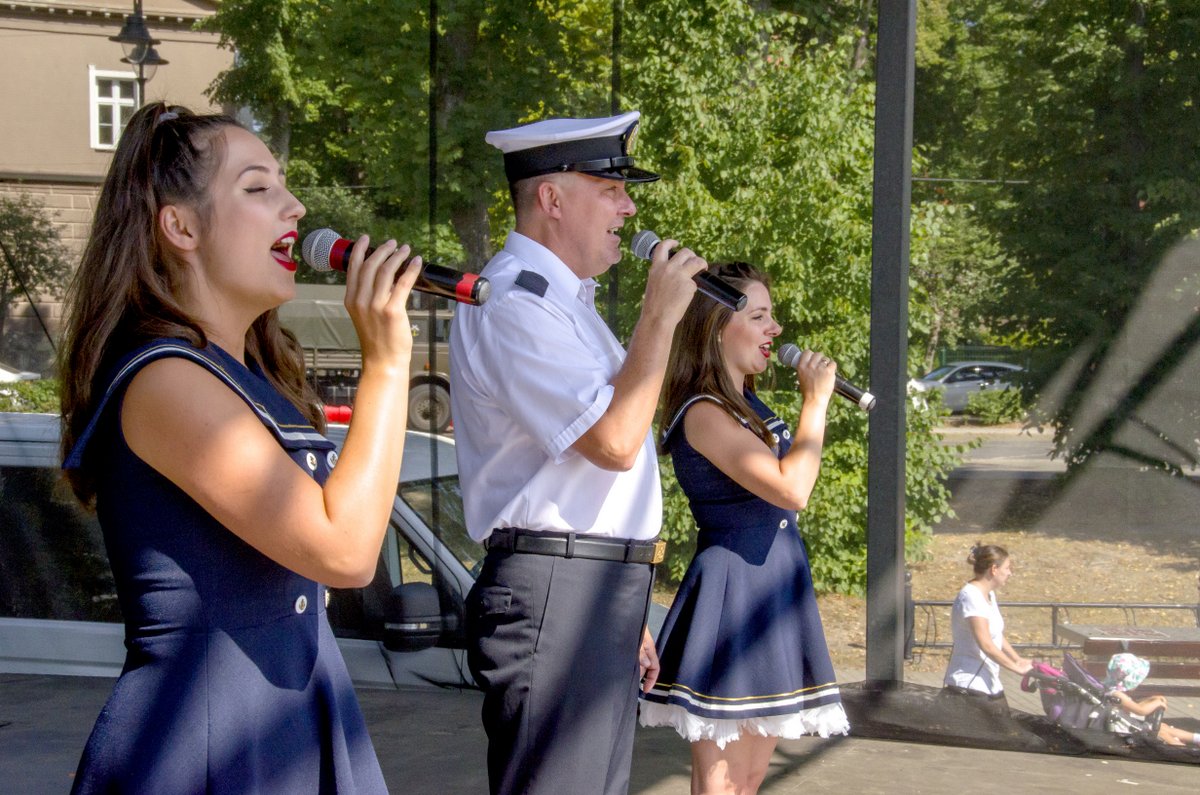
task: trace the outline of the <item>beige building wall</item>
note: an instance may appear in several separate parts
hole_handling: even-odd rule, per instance
[[[71,2],[8,2],[0,5],[0,74],[4,74],[4,108],[0,115],[0,195],[28,194],[52,212],[53,221],[72,259],[78,257],[89,230],[96,197],[112,156],[112,150],[92,146],[91,90],[93,69],[136,77],[136,67],[120,62],[124,54],[121,45],[108,39],[119,32],[134,3],[75,0]],[[162,41],[155,48],[166,61],[146,84],[146,101],[163,99],[198,111],[217,110],[203,93],[218,75],[232,63],[233,53],[218,47],[218,35],[193,31],[194,23],[213,14],[218,3],[181,0],[144,0],[143,13],[151,36]],[[21,300],[10,306],[6,330],[26,333],[41,353],[29,353],[21,366],[47,368],[49,345],[36,339],[45,335],[30,302]],[[37,312],[56,336],[62,311],[59,302],[39,297]]]
[[[25,2],[0,6],[0,68],[5,76],[5,108],[0,117],[0,179],[99,180],[105,172],[112,152],[91,147],[90,135],[90,67],[134,75],[137,69],[121,62],[121,45],[108,39],[120,29],[133,4]],[[144,12],[152,37],[162,40],[157,52],[167,61],[147,84],[147,100],[165,99],[197,109],[208,109],[211,104],[203,93],[217,75],[232,62],[232,52],[217,48],[217,35],[190,31],[191,26],[214,11],[216,3],[156,2],[144,2]]]

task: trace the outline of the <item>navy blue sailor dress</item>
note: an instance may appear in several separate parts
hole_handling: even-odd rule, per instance
[[[159,339],[133,352],[117,365],[97,411],[64,466],[79,466],[86,454],[98,473],[97,510],[125,624],[126,663],[82,753],[73,788],[75,793],[383,793],[387,789],[346,668],[325,614],[325,587],[280,566],[227,530],[186,494],[135,455],[123,437],[118,416],[126,385],[141,367],[161,357],[184,357],[210,370],[247,403],[299,467],[323,484],[336,460],[334,445],[317,432],[256,368],[250,369],[214,345],[200,350],[183,340]]]
[[[690,446],[683,431],[683,417],[695,401],[715,398],[697,395],[684,404],[665,431],[665,444],[699,529],[696,553],[684,576],[657,641],[661,669],[656,685],[643,698],[639,716],[643,726],[671,726],[688,741],[712,740],[721,748],[745,734],[791,738],[848,733],[849,725],[843,709],[820,618],[805,546],[798,530],[795,511],[777,507],[744,489]],[[777,455],[781,458],[791,446],[791,435],[784,423],[748,390],[744,397],[778,440]]]

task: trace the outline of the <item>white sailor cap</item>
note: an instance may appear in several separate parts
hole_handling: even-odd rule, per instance
[[[514,128],[488,132],[484,140],[504,152],[506,175],[510,184],[530,177],[559,172],[579,172],[606,178],[631,182],[650,182],[660,179],[658,174],[634,167],[634,160],[629,153],[641,112],[631,111],[618,116],[582,119],[561,118],[544,120]]]

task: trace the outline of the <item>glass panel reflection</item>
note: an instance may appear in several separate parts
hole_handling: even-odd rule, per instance
[[[18,618],[120,622],[120,612],[99,526],[95,516],[83,511],[55,468],[4,466],[0,468],[0,616]]]

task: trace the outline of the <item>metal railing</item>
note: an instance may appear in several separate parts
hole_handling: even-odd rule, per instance
[[[1121,611],[1125,623],[1131,626],[1137,626],[1137,611],[1187,610],[1195,615],[1196,626],[1200,626],[1200,605],[1145,603],[1057,602],[1050,601],[1018,602],[1005,601],[1002,606],[1005,612],[1024,609],[1040,609],[1049,611],[1050,643],[1024,642],[1011,644],[1017,649],[1045,649],[1049,648],[1078,649],[1080,644],[1067,642],[1059,637],[1058,629],[1061,623],[1069,621],[1070,609],[1087,610],[1108,610]],[[918,611],[925,616],[925,630],[923,639],[916,638],[916,620],[912,626],[911,635],[906,646],[906,656],[911,656],[912,649],[948,649],[953,647],[952,640],[938,640],[938,614],[934,608],[952,608],[955,600],[912,600],[914,620]]]

